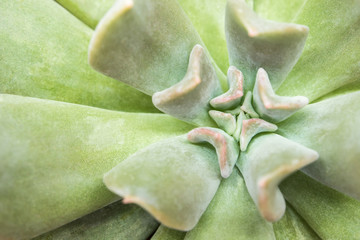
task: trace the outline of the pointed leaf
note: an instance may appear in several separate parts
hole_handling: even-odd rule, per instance
[[[275,239],[274,233],[271,224],[265,221],[258,212],[246,188],[245,183],[238,170],[239,169],[235,169],[229,178],[223,180],[213,200],[195,228],[186,235],[185,239],[188,240],[194,239],[198,240],[219,239],[229,239],[246,240],[250,239],[255,240],[262,240]]]
[[[136,153],[114,168],[104,176],[104,181],[107,187],[115,193],[123,197],[125,203],[135,203],[143,207],[149,212],[159,221],[166,226],[176,229],[186,231],[191,229],[195,226],[216,192],[220,182],[221,177],[215,153],[212,147],[196,145],[189,142],[184,135],[154,144]]]
[[[253,90],[254,94],[253,100],[255,109],[260,115],[263,119],[276,123],[282,121],[287,118],[300,109],[307,105],[309,101],[306,97],[300,96],[291,97],[281,96],[276,95],[272,88],[268,75],[264,69],[260,68],[257,73],[255,85]]]
[[[159,224],[156,220],[149,215],[146,211],[135,205],[124,205],[119,201],[103,208],[83,217],[61,227],[55,230],[42,235],[33,240],[59,240],[66,239],[87,240],[110,239],[128,239],[139,240],[146,239],[155,231]]]
[[[225,8],[227,0],[219,0],[215,1],[199,0],[194,1],[192,0],[177,0],[189,18],[204,42],[211,55],[223,73],[227,73],[226,72],[229,66],[227,49],[226,47],[225,32],[224,28],[225,24]]]
[[[244,81],[242,72],[237,69],[233,66],[230,66],[228,70],[227,75],[229,90],[225,93],[219,96],[218,96],[210,101],[211,106],[215,108],[216,109],[228,109],[233,108],[239,105],[240,105],[241,99],[243,95],[243,81]]]
[[[163,114],[144,114],[124,113],[98,109],[78,105],[11,95],[0,95],[0,174],[1,178],[0,191],[0,238],[30,238],[60,226],[95,210],[117,199],[102,183],[103,174],[134,152],[152,143],[162,139],[184,133],[190,130],[190,126]]]
[[[186,74],[182,80],[176,84],[162,91],[154,93],[152,100],[155,106],[162,111],[181,120],[201,126],[213,126],[214,124],[208,113],[210,109],[209,101],[213,98],[222,93],[221,87],[220,85],[214,69],[203,48],[199,45],[195,45],[190,55],[188,69]]]
[[[168,239],[175,240],[183,240],[185,236],[186,232],[180,231],[179,231],[165,227],[164,225],[160,225],[160,226],[155,233],[153,237],[151,237],[151,240],[170,240]]]
[[[280,187],[286,199],[296,210],[322,239],[360,239],[360,202],[342,194],[319,183],[311,178],[300,172],[298,172],[283,182]]]
[[[89,47],[89,61],[92,67],[104,74],[112,77],[128,84],[150,95],[154,93],[170,87],[180,81],[185,75],[191,50],[197,43],[203,45],[200,38],[187,17],[175,0],[118,0],[98,25]]]
[[[275,235],[276,235],[276,239],[286,239],[307,240],[311,239],[312,240],[321,240],[318,236],[314,231],[299,214],[295,211],[291,205],[287,203],[286,206],[286,210],[284,216],[277,222],[273,223],[273,227]]]
[[[229,0],[227,5],[226,18],[226,36],[230,61],[230,64],[235,66],[243,72],[245,80],[244,91],[252,90],[255,80],[256,73],[259,68],[263,68],[268,72],[274,88],[278,88],[281,83],[285,78],[297,61],[300,56],[303,49],[308,32],[308,28],[301,25],[268,21],[261,18],[246,4],[244,0]]]
[[[115,0],[103,0],[99,1],[87,0],[55,0],[84,23],[90,27],[90,28],[95,29],[96,25],[109,9],[114,4]]]
[[[258,118],[259,116],[254,109],[252,105],[252,92],[250,91],[249,90],[246,94],[245,98],[240,109],[251,116],[253,118]]]
[[[0,93],[14,94],[75,103],[109,109],[136,112],[159,112],[151,103],[150,98],[136,90],[114,80],[103,76],[95,71],[88,65],[87,58],[88,43],[93,32],[82,23],[54,1],[42,0],[30,0],[24,1],[2,0],[0,6],[0,67]]]
[[[203,127],[194,129],[187,134],[187,138],[190,142],[195,143],[209,142],[216,150],[218,160],[222,177],[225,178],[229,177],[231,174],[238,158],[239,154],[239,147],[237,142],[230,136],[220,129],[214,128]]]
[[[230,135],[233,135],[236,129],[236,119],[232,114],[228,113],[221,112],[221,111],[212,110],[208,112],[210,113],[209,114],[216,123],[220,129],[222,129],[227,133]]]
[[[360,78],[360,69],[359,65],[360,53],[359,41],[360,35],[360,0],[348,0],[336,1],[326,0],[322,1],[314,0],[305,0],[292,22],[298,23],[307,25],[310,29],[309,37],[301,58],[277,92],[279,95],[305,96],[309,98],[310,102],[338,88],[353,82],[358,82]],[[280,1],[285,4],[279,7],[287,10],[290,6],[292,1]]]
[[[267,132],[273,132],[277,130],[277,126],[261,119],[256,118],[252,118],[250,119],[246,119],[242,120],[241,127],[241,133],[239,138],[241,151],[246,151],[248,145],[253,137],[260,133]],[[243,117],[239,115],[239,119]]]
[[[262,216],[269,221],[276,221],[281,218],[285,211],[285,202],[281,193],[278,188],[278,184],[285,178],[294,172],[318,159],[318,154],[314,151],[280,136],[276,134],[265,134],[253,140],[249,146],[248,150],[240,154],[240,161],[237,163],[244,177],[248,191],[258,208]]]
[[[360,91],[334,97],[314,104],[309,105],[285,121],[279,124],[279,129],[282,135],[317,151],[320,156],[319,160],[315,163],[304,169],[306,173],[326,185],[336,189],[339,191],[354,197],[360,200],[360,163],[359,159],[360,153],[360,143],[359,139],[360,133],[360,112],[359,108],[360,98]]]

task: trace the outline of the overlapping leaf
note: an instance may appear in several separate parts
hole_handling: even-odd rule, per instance
[[[0,238],[12,237],[17,238],[29,238],[58,227],[114,201],[117,197],[107,190],[102,181],[103,174],[131,154],[151,143],[158,141],[164,138],[186,133],[192,127],[163,114],[139,114],[115,112],[77,105],[10,95],[1,95],[0,100],[0,216]]]
[[[68,239],[87,240],[110,239],[127,239],[140,240],[147,239],[156,229],[160,224],[144,210],[135,205],[124,205],[119,201],[112,204],[61,227],[53,231],[49,232],[34,239],[35,240],[57,240]]]
[[[360,153],[360,143],[359,139],[360,133],[360,113],[359,109],[360,97],[360,92],[358,91],[353,93],[337,96],[308,106],[291,117],[287,120],[279,124],[279,129],[284,136],[317,151],[320,156],[319,160],[303,170],[311,176],[324,184],[334,188],[341,192],[345,193],[360,200],[360,163],[359,159]]]
[[[178,230],[187,231],[193,228],[197,223],[215,194],[220,183],[221,178],[215,152],[213,148],[208,146],[202,146],[189,143],[185,135],[159,142],[139,151],[108,172],[104,177],[104,182],[109,189],[123,198],[125,203],[136,203],[145,209],[164,225]]]
[[[302,173],[298,172],[284,181],[280,187],[285,197],[316,233],[323,239],[360,239],[360,202],[323,185]]]
[[[153,106],[149,97],[125,85],[96,72],[88,65],[87,58],[88,45],[93,31],[86,26],[55,2],[46,0],[32,0],[24,1],[2,0],[0,6],[0,63],[1,67],[0,76],[0,92],[4,93],[49,99],[99,107],[107,109],[135,112],[158,112]]]

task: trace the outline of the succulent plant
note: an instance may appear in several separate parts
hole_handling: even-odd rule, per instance
[[[360,223],[360,107],[360,47],[359,43],[360,1],[300,0],[291,1],[273,0],[223,0],[214,1],[195,0],[119,0],[111,7],[114,1],[66,0],[51,1],[39,0],[3,0],[0,6],[1,71],[0,100],[0,239],[192,239],[360,239]]]

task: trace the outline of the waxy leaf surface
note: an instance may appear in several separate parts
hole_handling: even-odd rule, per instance
[[[277,92],[279,95],[290,95],[294,96],[299,95],[308,97],[312,101],[347,84],[360,81],[360,69],[359,65],[360,53],[359,41],[360,37],[360,0],[344,0],[340,1],[324,0],[320,1],[316,0],[307,0],[302,3],[298,11],[290,21],[295,23],[307,25],[310,29],[309,36],[302,55],[298,62]],[[280,1],[276,0],[270,2],[277,8],[289,9],[293,5],[293,1]],[[281,14],[281,11],[272,11],[276,17],[270,19],[277,20]],[[360,89],[358,84],[357,89]]]
[[[319,236],[323,239],[360,239],[360,202],[323,185],[302,173],[298,172],[291,176],[282,183],[280,187],[286,199],[296,210]]]
[[[156,141],[188,132],[192,127],[164,114],[140,114],[116,112],[78,105],[11,95],[0,95],[0,176],[1,180],[0,189],[0,238],[29,238],[53,229],[91,212],[117,199],[115,195],[108,191],[102,181],[103,174],[133,153]]]
[[[199,45],[195,45],[191,52],[187,72],[181,81],[171,87],[155,93],[152,97],[152,100],[155,106],[162,111],[179,119],[199,126],[212,126],[214,123],[207,112],[210,110],[210,100],[216,96],[222,93],[221,87],[214,68],[204,49]]]
[[[191,50],[197,44],[203,45],[199,36],[189,20],[179,5],[176,0],[120,0],[115,3],[98,25],[89,47],[89,61],[91,66],[104,74],[112,77],[130,85],[149,95],[170,87],[180,81],[185,75]],[[224,78],[223,74],[218,70],[218,73]]]
[[[110,190],[124,198],[124,203],[136,203],[148,211],[159,221],[166,226],[180,230],[187,231],[193,228],[197,223],[215,194],[220,183],[221,178],[215,150],[211,147],[206,145],[201,146],[193,144],[188,141],[185,134],[182,136],[166,140],[154,144],[136,153],[108,172],[104,177],[104,182]]]
[[[205,213],[202,217],[197,225],[192,231],[188,232],[185,238],[187,240],[230,239],[245,240],[252,239],[257,240],[266,240],[275,239],[271,223],[266,222],[260,215],[253,202],[246,188],[245,183],[239,172],[239,170],[235,168],[231,176],[221,182],[220,186],[214,198]]]
[[[274,89],[278,88],[299,58],[303,49],[308,32],[308,27],[289,23],[278,23],[262,19],[246,4],[244,0],[229,0],[227,4],[225,27],[230,63],[243,72],[245,80],[244,89],[247,91],[252,90],[255,80],[256,73],[259,68],[264,68],[269,74]]]
[[[151,237],[151,240],[170,240],[168,239],[175,240],[183,240],[186,234],[186,232],[176,230],[168,228],[163,225],[160,225],[160,226],[155,233],[153,237]]]
[[[226,73],[229,66],[229,63],[227,50],[225,36],[225,9],[227,0],[218,0],[214,1],[202,0],[178,0],[180,5],[187,15],[196,29],[200,36],[210,53],[216,63],[222,71],[224,73]]]
[[[277,222],[273,223],[273,227],[276,239],[303,240],[320,240],[319,236],[313,230],[299,214],[295,211],[291,205],[287,203],[285,213],[283,217]]]
[[[87,61],[87,55],[88,45],[93,31],[85,25],[54,1],[42,0],[29,0],[25,1],[15,0],[2,0],[0,6],[0,57],[0,93],[14,94],[93,106],[107,109],[134,112],[159,112],[151,103],[151,98],[124,84],[104,76],[91,69]]]
[[[135,205],[124,205],[119,201],[76,220],[48,233],[41,235],[33,240],[63,240],[67,239],[86,240],[113,239],[124,239],[141,240],[146,239],[155,231],[159,224],[153,217],[140,207]]]
[[[284,213],[286,206],[285,201],[277,185],[285,178],[294,172],[316,160],[319,156],[316,152],[297,143],[289,140],[276,134],[265,134],[254,139],[249,146],[248,151],[240,153],[240,159],[237,164],[243,175],[246,183],[247,188],[251,196],[263,217],[269,221],[276,221],[280,219]]]
[[[114,3],[116,1],[114,0],[99,0],[95,1],[91,0],[55,0],[71,13],[84,23],[90,27],[90,28],[95,29],[96,26],[101,19]]]
[[[360,143],[359,139],[360,133],[360,111],[359,107],[360,101],[360,91],[338,96],[319,102],[309,105],[285,121],[278,125],[281,135],[300,143],[318,152],[320,156],[318,161],[305,168],[304,172],[326,185],[360,200],[360,158]]]

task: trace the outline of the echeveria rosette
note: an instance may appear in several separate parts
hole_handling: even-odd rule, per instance
[[[256,56],[251,58],[251,68],[241,64],[245,55],[232,56],[234,45],[229,44],[230,53],[226,52],[224,20],[225,1],[204,2],[200,1],[150,1],[118,2],[137,9],[133,22],[123,21],[128,42],[125,56],[135,68],[116,65],[115,69],[123,68],[121,80],[131,84],[134,79],[146,80],[152,89],[139,89],[149,95],[165,90],[160,96],[171,96],[165,101],[160,101],[165,111],[172,110],[172,100],[178,108],[169,113],[185,121],[208,127],[215,134],[221,133],[230,153],[236,156],[242,121],[255,113],[266,121],[279,126],[277,132],[257,135],[240,155],[240,160],[228,178],[222,180],[220,168],[222,162],[231,169],[233,161],[220,161],[214,148],[206,144],[191,144],[184,134],[194,128],[162,114],[131,113],[111,111],[65,103],[3,94],[0,103],[1,139],[0,232],[2,238],[29,238],[58,227],[118,199],[107,190],[101,180],[103,174],[122,161],[117,168],[128,167],[126,181],[114,183],[136,187],[142,196],[147,193],[142,186],[149,186],[163,198],[161,207],[167,211],[188,204],[188,209],[179,209],[194,215],[174,215],[169,219],[165,214],[160,221],[177,221],[197,225],[189,233],[179,232],[160,226],[152,239],[209,239],[213,238],[240,239],[326,239],[359,239],[359,202],[298,173],[286,179],[279,187],[288,203],[285,214],[280,221],[272,224],[263,219],[256,208],[257,188],[249,188],[249,184],[277,164],[278,156],[284,154],[278,143],[289,146],[293,151],[286,151],[290,158],[307,153],[314,158],[313,148],[321,157],[303,171],[326,185],[359,199],[358,122],[360,118],[357,105],[359,101],[358,30],[350,27],[358,23],[360,9],[359,1],[248,1],[257,13],[270,19],[287,22],[295,22],[310,26],[310,34],[303,55],[283,83],[279,83],[296,62],[298,50],[293,61],[283,62],[274,60],[271,64],[281,63],[281,73],[262,65],[256,65]],[[1,91],[5,93],[49,99],[124,111],[155,112],[145,95],[92,71],[86,64],[86,50],[92,31],[53,1],[41,1],[47,11],[37,9],[35,2],[6,1],[0,5],[3,27],[0,32],[6,47],[1,50],[5,57],[0,59],[3,65]],[[148,238],[159,225],[148,215],[134,205],[117,203],[51,232],[45,237],[62,238]],[[267,71],[272,85],[278,94],[285,96],[303,95],[310,99],[310,104],[284,121],[271,119],[272,114],[263,111],[256,88],[255,79],[266,80],[266,73],[257,71],[262,67]],[[206,103],[221,93],[219,87],[209,88],[196,81],[196,69],[201,78],[219,79],[224,88],[228,55],[232,64],[243,72],[243,97],[228,106],[215,105],[214,109]],[[89,26],[94,26],[111,1],[101,6],[92,1],[88,4],[65,0],[59,2]],[[181,102],[187,109],[193,92],[199,85],[204,97],[195,101],[186,115],[182,115]],[[277,184],[265,184],[265,195],[274,191],[279,197]],[[242,79],[236,69],[230,66],[229,81]],[[197,68],[189,68],[192,48],[195,60],[201,61]],[[290,167],[284,167],[275,172],[285,174],[298,164],[290,161]],[[122,201],[143,204],[143,199],[129,196]],[[143,52],[141,46],[150,46],[146,57],[138,58]],[[185,90],[184,101],[178,99],[177,89]],[[223,131],[218,129],[213,117],[223,123]],[[233,93],[238,92],[241,81],[235,81]],[[229,4],[243,5],[243,1],[229,1]],[[235,5],[227,16],[237,14]],[[292,34],[280,37],[287,43]],[[193,130],[204,134],[206,127]],[[247,37],[241,27],[238,36]],[[264,35],[254,34],[260,43]],[[179,155],[191,156],[180,162]],[[270,87],[264,92],[274,97]],[[29,26],[42,25],[29,32]],[[144,208],[151,212],[151,202]],[[145,70],[143,64],[154,63]],[[146,86],[140,80],[137,87]],[[153,162],[143,161],[150,156]],[[146,40],[140,46],[137,40]],[[171,140],[157,141],[174,136]]]

